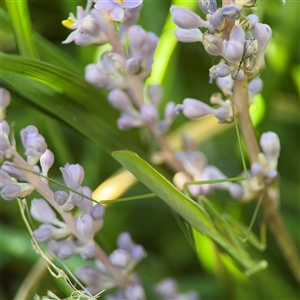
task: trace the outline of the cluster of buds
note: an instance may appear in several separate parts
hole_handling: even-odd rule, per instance
[[[260,23],[258,17],[254,14],[250,14],[245,18],[243,12],[244,7],[253,6],[256,1],[239,1],[234,4],[225,5],[218,10],[216,0],[198,0],[199,7],[206,16],[206,20],[202,20],[200,16],[188,9],[172,6],[170,10],[173,17],[173,21],[178,27],[175,31],[175,35],[178,40],[186,43],[201,42],[206,52],[214,56],[221,56],[222,58],[218,65],[214,65],[210,70],[210,82],[219,77],[225,77],[230,75],[235,79],[240,80],[245,77],[252,78],[256,76],[264,65],[264,55],[269,42],[271,38],[272,32],[268,25]]]
[[[242,201],[249,201],[260,196],[262,192],[267,191],[270,198],[276,203],[278,202],[278,193],[276,183],[278,175],[277,170],[277,165],[280,152],[280,143],[279,138],[277,134],[273,132],[267,132],[262,134],[260,140],[260,144],[262,151],[258,156],[258,161],[252,164],[248,179],[239,183],[241,184],[231,184],[230,189],[230,193],[233,198],[238,199]]]

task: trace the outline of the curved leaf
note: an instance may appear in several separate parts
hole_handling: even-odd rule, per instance
[[[267,262],[265,261],[256,262],[252,260],[246,251],[242,248],[235,245],[228,239],[221,235],[214,227],[209,216],[205,210],[195,202],[190,199],[178,190],[163,176],[136,154],[129,151],[116,151],[111,155],[118,161],[128,170],[153,192],[189,223],[201,233],[208,236],[224,249],[241,265],[246,268],[245,273],[246,275],[250,275],[267,267]]]

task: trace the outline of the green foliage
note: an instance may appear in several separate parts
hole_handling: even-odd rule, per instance
[[[83,163],[86,174],[86,184],[95,187],[115,171],[119,167],[114,160],[106,154],[113,151],[127,149],[135,152],[148,161],[147,142],[140,142],[140,132],[119,132],[115,124],[118,113],[107,104],[105,92],[85,82],[83,78],[85,64],[94,60],[97,52],[94,47],[78,49],[69,44],[63,47],[59,44],[69,32],[65,29],[53,30],[51,22],[43,23],[44,19],[57,16],[61,21],[68,16],[61,14],[71,2],[43,2],[42,8],[35,2],[30,2],[28,12],[25,1],[7,2],[8,16],[5,10],[1,9],[1,32],[2,36],[1,55],[1,85],[11,91],[13,102],[8,112],[8,122],[16,121],[15,134],[24,126],[29,125],[28,121],[36,122],[48,141],[51,137],[42,118],[37,117],[37,111],[51,117],[57,136],[66,136],[63,146],[66,151],[65,155],[72,154],[74,162]],[[246,268],[254,265],[249,256],[268,261],[268,269],[248,280],[234,268],[232,262],[220,249],[208,244],[211,240],[202,240],[198,247],[202,247],[204,260],[199,264],[197,256],[177,226],[169,209],[162,201],[149,199],[115,204],[107,208],[104,227],[97,238],[107,252],[114,250],[116,237],[122,230],[131,232],[134,240],[146,248],[149,257],[139,266],[139,272],[146,285],[147,292],[155,297],[150,285],[169,275],[177,278],[183,291],[193,288],[199,291],[202,299],[297,299],[298,288],[271,235],[267,233],[267,250],[261,253],[247,246],[234,248],[220,232],[216,241]],[[282,199],[281,212],[299,249],[299,206],[297,200],[300,193],[299,184],[299,65],[299,34],[298,3],[289,1],[283,7],[280,1],[268,2],[258,1],[261,21],[270,24],[273,30],[274,41],[267,56],[267,67],[261,76],[264,81],[263,97],[266,103],[266,113],[256,129],[258,135],[268,129],[277,132],[281,140],[282,150],[280,165]],[[184,97],[193,97],[208,101],[210,94],[217,91],[216,87],[208,83],[208,69],[212,64],[202,53],[182,44],[166,51],[170,37],[163,30],[170,3],[146,1],[140,22],[144,28],[166,36],[159,48],[167,59],[159,57],[159,62],[155,65],[153,83],[163,82],[165,90],[164,102],[171,100],[181,102]],[[16,202],[1,202],[1,273],[6,274],[0,287],[0,299],[12,299],[37,257],[29,245],[29,238],[19,214]],[[171,179],[168,170],[164,169],[165,179],[146,162],[128,152],[115,152],[114,156],[131,171],[151,190],[202,233],[212,235],[216,232],[206,212],[172,187],[166,179]],[[236,136],[233,128],[229,128],[221,135],[213,135],[198,146],[208,157],[209,162],[219,167],[227,176],[236,176],[242,169]],[[211,200],[219,215],[225,213],[238,219],[240,224],[249,224],[256,203],[244,205],[231,201],[228,195],[220,192],[213,195]],[[52,289],[59,294],[57,287],[48,275],[44,275],[36,287],[36,292],[46,294],[47,289]],[[139,184],[124,196],[140,195],[149,191]],[[50,175],[56,178],[60,164],[56,163]],[[264,219],[260,213],[254,231],[259,234],[259,223]],[[178,127],[187,120],[180,117],[174,127]],[[218,263],[209,264],[209,260],[215,258]],[[199,128],[200,135],[206,128]],[[52,145],[56,143],[52,133]],[[176,5],[185,5],[180,0]],[[225,268],[234,270],[226,273]]]

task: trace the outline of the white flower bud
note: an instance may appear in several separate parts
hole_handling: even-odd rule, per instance
[[[55,213],[47,202],[43,199],[33,199],[31,203],[31,205],[30,212],[33,218],[41,223],[55,223],[57,220],[56,215]]]

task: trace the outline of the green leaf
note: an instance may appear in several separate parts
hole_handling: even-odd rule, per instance
[[[100,147],[109,152],[119,149],[136,149],[135,151],[143,152],[130,135],[118,130],[115,125],[111,125],[108,121],[100,116],[106,112],[91,111],[84,103],[80,104],[81,94],[85,93],[84,89],[79,95],[76,100],[67,93],[60,93],[45,85],[27,78],[2,71],[1,76],[0,84],[11,92],[12,99],[26,105],[30,105],[43,112],[61,121],[77,131]],[[86,94],[89,94],[87,90]]]
[[[209,216],[205,210],[198,204],[187,197],[177,189],[162,175],[136,154],[129,151],[116,151],[111,155],[118,161],[128,170],[153,192],[166,203],[183,218],[201,233],[208,236],[224,249],[241,265],[246,269],[244,274],[250,275],[267,267],[267,262],[265,261],[256,262],[252,260],[246,251],[242,248],[238,247],[222,235],[215,229]]]
[[[32,27],[27,2],[26,0],[20,1],[15,1],[5,0],[6,4],[15,35],[16,41],[20,54],[25,57],[38,58],[38,53],[36,49],[32,33]]]

